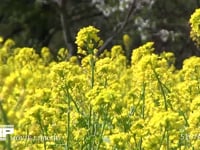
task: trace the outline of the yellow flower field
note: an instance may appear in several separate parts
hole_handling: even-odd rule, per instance
[[[8,135],[6,141],[0,141],[0,149],[27,150],[101,150],[197,150],[200,146],[200,57],[193,56],[185,60],[181,70],[176,69],[174,65],[175,59],[174,54],[169,52],[164,52],[159,55],[154,53],[154,42],[149,42],[133,50],[130,64],[128,64],[121,45],[114,45],[110,51],[106,51],[97,59],[96,54],[103,41],[98,35],[99,30],[92,26],[81,29],[77,35],[76,40],[78,52],[84,56],[81,58],[74,56],[69,59],[67,50],[62,48],[58,51],[57,61],[54,60],[48,48],[44,47],[38,55],[33,48],[26,47],[22,48],[15,47],[15,43],[10,39],[4,41],[0,38],[0,124],[5,125],[14,125],[14,134]],[[196,30],[192,30],[191,35],[198,45],[199,39],[200,31]],[[191,24],[199,23],[195,17],[200,18],[199,9],[191,20]]]

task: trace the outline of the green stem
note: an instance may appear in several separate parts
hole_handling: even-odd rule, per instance
[[[160,143],[160,148],[158,149],[161,149],[163,143],[166,133],[166,127],[165,129]]]
[[[44,150],[46,150],[46,145],[45,134],[46,136],[44,126],[42,122],[42,120],[40,114],[40,110],[37,115],[37,116],[39,123],[42,133],[42,135],[44,139],[43,142],[44,140],[43,146],[44,144]]]
[[[99,149],[100,145],[102,142],[102,138],[105,128],[106,123],[104,121],[103,123],[101,133],[100,133],[98,142],[97,146],[97,150]]]
[[[92,57],[90,61],[91,65],[90,63],[91,67],[91,86],[93,89],[94,85],[94,74],[95,66],[95,62],[93,56]]]
[[[163,95],[165,108],[166,112],[168,109],[167,100],[165,92],[163,86],[163,84],[160,79],[158,74],[152,66],[152,69],[154,73],[160,87],[162,95]]]
[[[89,121],[88,125],[89,133],[89,149],[91,150],[92,148],[92,107],[90,104],[89,113]]]
[[[189,126],[189,124],[186,116],[184,112],[180,110],[180,114],[183,115],[185,122],[185,124],[188,128]]]
[[[70,146],[70,105],[71,99],[68,87],[67,85],[67,97],[68,101],[67,102],[68,107],[67,118],[67,140],[66,149],[68,150]]]
[[[165,129],[166,131],[166,146],[167,144],[166,150],[169,150],[170,149],[170,145],[169,134],[169,121],[167,120]]]
[[[76,102],[73,98],[68,89],[71,87],[69,85],[65,85],[65,88],[64,89],[67,94],[67,98],[70,99],[70,103],[72,101],[75,106],[76,109],[78,113],[83,114],[80,110],[80,108],[79,108],[77,103]],[[66,89],[67,89],[67,90],[66,91]]]
[[[89,149],[93,149],[94,141],[93,142],[94,130],[94,121],[95,123],[94,119],[95,119],[93,112],[92,107],[90,104],[89,113]],[[95,61],[93,57],[94,56],[93,51],[92,49],[91,51],[91,57],[90,61],[91,71],[91,87],[93,90],[94,84],[94,79],[95,65]]]
[[[170,149],[169,137],[169,133],[167,128],[166,135],[166,140],[167,146],[167,150],[171,150]]]
[[[88,122],[89,136],[88,134],[89,138],[89,145],[88,145],[90,150],[92,150],[94,145],[94,140],[93,138],[95,130],[94,121],[95,123],[95,118],[91,104],[89,106],[89,118]],[[93,49],[88,49],[88,51],[91,56],[90,60],[91,76],[91,88],[92,90],[94,86],[94,82],[95,66],[94,53]]]
[[[107,124],[108,116],[109,116],[108,113],[110,106],[111,105],[107,105],[107,107],[105,111],[106,112],[105,115],[106,119],[105,117],[105,121],[103,121],[102,128],[101,127],[102,131],[101,129],[100,133],[97,146],[97,150],[99,149],[102,142],[104,132],[106,124]],[[98,118],[98,120],[99,120],[99,119]]]
[[[145,110],[145,95],[146,83],[143,83],[142,91],[141,95],[142,103],[142,111],[141,109],[142,113],[142,117],[144,120],[145,115],[144,117],[145,112],[144,114]]]
[[[139,150],[142,150],[142,141],[143,141],[142,137],[140,137],[139,146]]]
[[[169,134],[168,130],[169,122],[167,121],[163,135],[160,143],[160,147],[159,150],[161,148],[164,140],[166,137],[166,150],[169,150],[170,148]]]

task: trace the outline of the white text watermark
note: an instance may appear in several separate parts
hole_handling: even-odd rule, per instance
[[[0,125],[0,141],[5,141],[6,140],[6,136],[14,133],[14,125]]]

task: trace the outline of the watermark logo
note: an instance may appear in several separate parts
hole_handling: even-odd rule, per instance
[[[14,133],[14,125],[0,125],[0,141],[5,141],[6,140],[6,136]]]

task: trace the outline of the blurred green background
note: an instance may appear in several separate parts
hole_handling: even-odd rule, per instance
[[[122,36],[127,33],[132,39],[127,55],[130,60],[130,55],[133,48],[135,48],[148,41],[155,41],[156,53],[164,51],[170,51],[174,53],[176,57],[176,67],[181,68],[184,59],[194,55],[200,56],[200,51],[190,39],[190,29],[189,18],[196,8],[200,8],[200,2],[197,0],[175,0],[171,1],[161,0],[1,0],[0,9],[0,36],[4,36],[4,39],[11,38],[15,40],[17,46],[24,47],[22,46],[34,47],[39,52],[42,46],[48,46],[53,54],[56,55],[57,51],[62,47],[69,49],[71,55],[77,55],[76,46],[74,43],[77,32],[83,27],[90,25],[93,25],[101,30],[100,35],[106,43],[104,49],[110,49],[113,44],[123,44]]]

